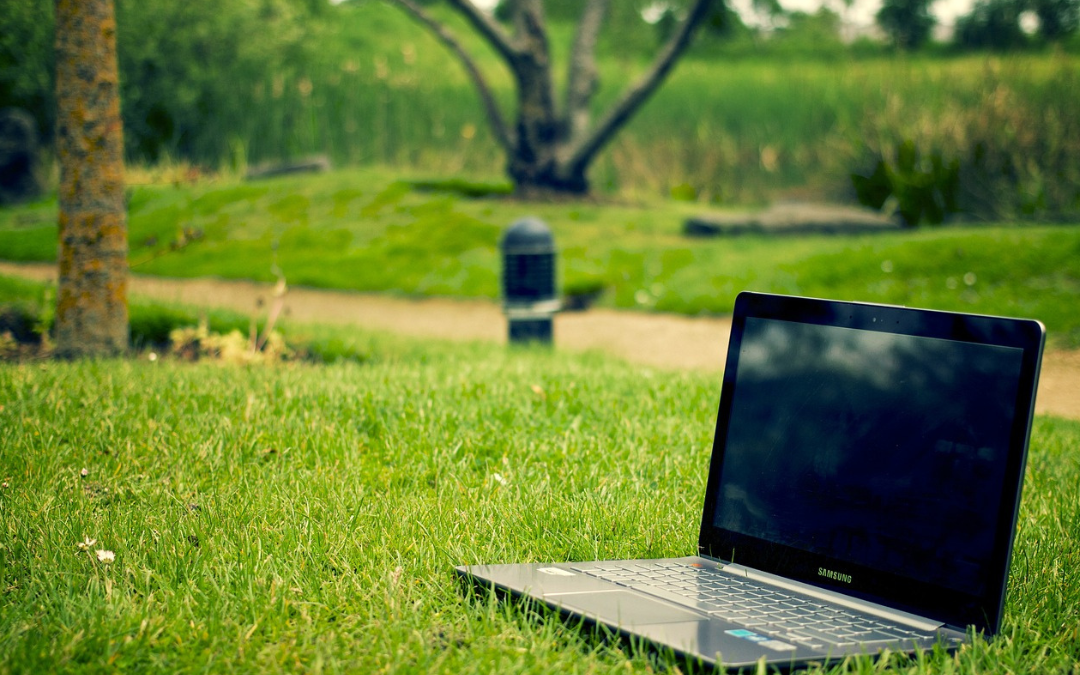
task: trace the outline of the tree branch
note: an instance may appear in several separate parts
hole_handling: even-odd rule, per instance
[[[488,42],[503,58],[509,65],[516,59],[518,52],[512,40],[498,23],[475,6],[471,0],[446,0],[446,2],[467,20]]]
[[[688,46],[696,28],[706,16],[712,0],[695,0],[687,16],[661,51],[648,71],[633,85],[629,88],[589,135],[571,144],[564,156],[563,166],[570,171],[587,165],[598,152],[631,117],[658,87],[682,53]]]
[[[556,110],[550,52],[542,0],[515,0],[514,12],[515,36],[518,47],[518,57],[510,64],[518,81],[520,101],[523,110],[527,107],[538,106],[526,115],[535,115],[553,128],[556,123]]]
[[[587,129],[589,118],[589,103],[598,87],[598,75],[595,58],[595,50],[599,31],[602,25],[610,0],[589,0],[585,7],[576,34],[569,66],[564,124],[569,139],[574,139]]]
[[[457,56],[468,73],[478,92],[496,139],[507,152],[512,151],[515,143],[490,88],[476,64],[449,30],[442,24],[433,18],[412,0],[391,0],[407,11],[412,17],[432,31],[437,38]],[[462,3],[476,10],[469,0],[448,0],[456,6]]]

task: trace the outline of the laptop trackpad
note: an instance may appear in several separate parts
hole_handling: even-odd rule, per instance
[[[614,590],[610,591],[570,593],[562,594],[545,594],[544,599],[595,619],[625,627],[637,625],[682,622],[706,619],[702,615],[631,591]]]

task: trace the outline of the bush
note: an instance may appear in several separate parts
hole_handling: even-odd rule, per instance
[[[53,286],[6,277],[0,277],[0,334],[6,335],[8,340],[17,344],[34,346],[49,350],[48,336],[52,328],[55,308]]]
[[[13,107],[28,110],[33,116],[40,134],[50,138],[55,119],[54,82],[53,2],[49,0],[20,0],[15,2],[5,2],[0,13],[0,108]]]
[[[171,333],[176,329],[195,326],[205,322],[209,329],[217,333],[226,334],[234,330],[245,332],[249,330],[250,319],[238,313],[221,310],[216,310],[200,312],[190,308],[185,308],[138,301],[133,301],[129,307],[130,342],[134,348],[163,347],[169,345]]]
[[[958,45],[970,49],[983,49],[1006,50],[1019,48],[1027,45],[1027,37],[1020,25],[1020,18],[1027,4],[1024,0],[978,0],[969,14],[959,18],[956,25],[955,40]]]
[[[860,203],[876,209],[895,209],[907,226],[914,226],[924,221],[934,224],[941,224],[948,215],[958,212],[959,160],[946,161],[939,152],[932,152],[924,158],[911,140],[898,143],[892,155],[878,157],[873,171],[868,175],[852,173],[852,180]]]
[[[929,200],[949,211],[954,203],[956,210],[977,219],[1027,219],[1056,220],[1075,218],[1080,208],[1080,123],[1075,113],[1080,106],[1080,76],[1074,68],[1056,66],[1047,73],[1034,73],[1023,79],[1004,76],[998,61],[988,61],[983,82],[972,100],[954,99],[937,108],[892,98],[883,109],[867,111],[862,135],[866,140],[856,166],[867,167],[896,158],[887,181],[900,201],[907,201],[914,210]],[[853,177],[857,190],[872,204],[870,183],[881,185],[880,169],[878,175],[856,171]],[[937,196],[928,197],[924,190],[930,183]],[[905,185],[912,188],[913,194],[900,198]],[[930,219],[934,207],[922,214]],[[906,140],[899,144],[892,140],[898,136]]]
[[[19,343],[28,344],[41,344],[41,335],[34,329],[37,322],[37,314],[32,307],[26,304],[0,305],[0,333]]]
[[[165,0],[116,0],[117,40],[126,153],[129,158],[152,162],[169,156],[204,160],[208,157],[224,160],[229,152],[229,141],[250,111],[254,87],[273,87],[274,81],[304,72],[319,44],[316,35],[323,25],[317,16],[322,3],[299,0],[187,0],[178,3]],[[51,0],[19,0],[0,11],[0,106],[24,107],[33,114],[43,137],[52,137],[54,124],[53,12]]]

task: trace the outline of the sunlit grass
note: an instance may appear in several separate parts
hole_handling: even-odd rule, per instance
[[[685,238],[681,233],[684,218],[702,213],[696,204],[656,199],[545,203],[524,203],[504,198],[466,199],[454,194],[413,190],[402,178],[431,179],[431,174],[402,174],[382,169],[358,169],[313,176],[246,183],[227,180],[190,185],[133,187],[129,203],[129,260],[135,273],[182,277],[209,276],[274,281],[279,270],[292,285],[418,295],[468,296],[498,299],[501,262],[497,245],[504,229],[522,216],[538,215],[552,227],[560,254],[560,280],[563,289],[602,288],[605,306],[689,314],[730,312],[736,293],[748,289],[1038,318],[1048,325],[1052,344],[1080,346],[1080,229],[1072,226],[989,225],[919,229],[878,235],[746,236],[706,240]],[[56,202],[47,202],[0,210],[0,257],[13,260],[54,260],[56,248]]]
[[[459,563],[560,560],[681,555],[693,552],[719,386],[715,376],[651,372],[597,357],[387,340],[375,337],[373,358],[364,365],[248,367],[157,360],[0,364],[0,672],[143,670],[162,672],[228,671],[651,672],[682,664],[595,640],[586,632],[461,594],[450,567]],[[1080,666],[1080,640],[1073,621],[1080,598],[1077,480],[1080,425],[1042,417],[1035,427],[1003,633],[991,644],[979,639],[958,654],[889,660],[899,672],[1069,672]],[[854,660],[840,672],[870,672],[869,662]],[[97,549],[114,552],[111,564],[98,561]]]

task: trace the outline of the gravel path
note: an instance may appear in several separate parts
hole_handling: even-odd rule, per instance
[[[635,363],[666,369],[691,369],[716,372],[721,371],[731,322],[725,318],[694,318],[665,314],[651,314],[599,309],[558,315],[555,320],[555,339],[557,347],[573,351],[600,350]],[[488,301],[437,298],[409,299],[372,294],[290,288],[285,300],[285,321],[352,325],[412,336],[468,341],[506,342],[506,322],[498,305]],[[246,313],[254,312],[258,299],[270,300],[270,285],[205,278],[184,280],[132,275],[131,290],[132,294],[190,305],[223,307]],[[1037,412],[1080,419],[1080,351],[1051,350],[1045,354],[1037,399]],[[50,264],[26,265],[0,262],[0,273],[42,280],[55,279],[56,267]]]

